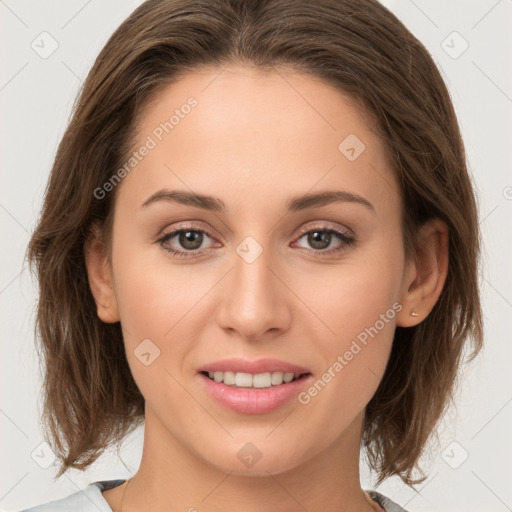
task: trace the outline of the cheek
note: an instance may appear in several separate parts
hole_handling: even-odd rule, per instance
[[[218,280],[218,271],[202,269],[195,265],[176,264],[167,259],[159,250],[135,249],[128,251],[122,247],[120,235],[116,265],[116,292],[128,362],[137,385],[146,399],[157,400],[161,393],[167,394],[163,388],[174,389],[176,393],[171,401],[181,400],[178,386],[172,377],[182,380],[179,376],[182,372],[190,372],[190,353],[193,351],[205,323],[208,292]]]
[[[157,339],[163,340],[171,337],[175,325],[186,315],[190,312],[193,317],[193,307],[200,299],[207,284],[197,271],[193,270],[192,266],[174,264],[164,256],[163,250],[156,247],[147,248],[143,247],[133,249],[129,251],[123,248],[122,237],[120,234],[116,266],[116,296],[122,321],[129,333],[135,333],[139,336],[149,337],[153,336]],[[195,276],[191,282],[191,274]]]
[[[322,354],[323,368],[318,376],[321,381],[310,394],[318,398],[318,403],[337,403],[341,409],[335,414],[341,414],[342,409],[364,407],[374,394],[384,373],[391,349],[396,325],[396,316],[403,306],[398,302],[401,272],[399,255],[380,250],[379,258],[369,257],[365,260],[362,256],[355,262],[340,265],[336,272],[331,270],[311,281],[304,278],[298,282],[302,288],[297,293],[308,298],[307,303],[313,314],[310,323],[318,353]],[[311,290],[311,282],[315,282],[315,289]]]
[[[199,323],[194,320],[198,301],[205,292],[191,285],[189,275],[179,271],[179,267],[167,264],[148,262],[147,255],[133,251],[118,261],[116,285],[127,358],[134,380],[149,406],[162,414],[170,406],[173,411],[185,407],[188,397],[177,383],[183,380],[180,374],[188,353],[193,345],[195,326]]]
[[[341,264],[334,270],[330,268],[322,270],[313,276],[303,275],[297,282],[297,295],[304,298],[312,313],[311,317],[316,316],[319,324],[323,329],[324,339],[329,338],[328,345],[332,346],[333,339],[346,342],[377,323],[377,327],[387,336],[393,328],[398,305],[392,306],[398,301],[401,279],[400,265],[391,264],[392,258],[386,258],[384,254],[376,262],[367,257],[365,262],[361,257],[358,262],[349,261],[345,264]],[[384,314],[384,326],[381,320]]]

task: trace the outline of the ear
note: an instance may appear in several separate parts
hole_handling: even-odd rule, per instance
[[[114,323],[120,320],[117,303],[114,292],[112,276],[105,246],[102,237],[101,229],[96,223],[92,227],[91,232],[84,245],[84,254],[90,288],[96,303],[98,316],[104,323]]]
[[[408,327],[416,325],[426,318],[435,305],[442,291],[448,271],[449,251],[449,230],[445,222],[437,218],[427,221],[420,229],[417,236],[417,246],[415,256],[407,265],[404,274],[402,285],[400,302],[403,308],[397,315],[397,326]],[[419,316],[410,316],[413,311]]]

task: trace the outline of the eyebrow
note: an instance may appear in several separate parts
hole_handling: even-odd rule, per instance
[[[360,203],[375,212],[374,206],[366,199],[356,194],[347,191],[337,190],[336,191],[328,190],[315,193],[310,193],[290,198],[287,203],[287,210],[293,212],[299,211],[311,208],[323,206],[338,202]],[[145,208],[159,201],[166,201],[199,208],[218,213],[223,213],[227,212],[226,204],[220,199],[215,197],[192,192],[162,189],[149,197],[140,207]]]

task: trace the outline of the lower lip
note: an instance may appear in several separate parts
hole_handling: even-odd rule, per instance
[[[267,388],[239,388],[216,382],[205,375],[201,373],[199,375],[212,398],[222,405],[236,412],[246,414],[263,414],[275,410],[298,395],[312,377],[311,375],[305,375],[298,379],[289,383],[285,383]]]

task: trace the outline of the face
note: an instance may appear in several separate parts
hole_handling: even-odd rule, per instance
[[[398,186],[382,145],[369,119],[355,102],[319,79],[286,69],[265,73],[246,67],[229,67],[223,71],[210,67],[188,74],[163,91],[147,107],[139,125],[134,158],[117,191],[114,221],[111,271],[115,311],[122,323],[128,361],[137,384],[146,401],[146,418],[156,436],[174,442],[195,457],[225,471],[246,474],[278,473],[302,465],[327,449],[341,445],[351,429],[358,431],[366,406],[379,385],[389,357],[400,304],[405,266],[401,227],[401,200]],[[262,458],[251,466],[250,457]]]

